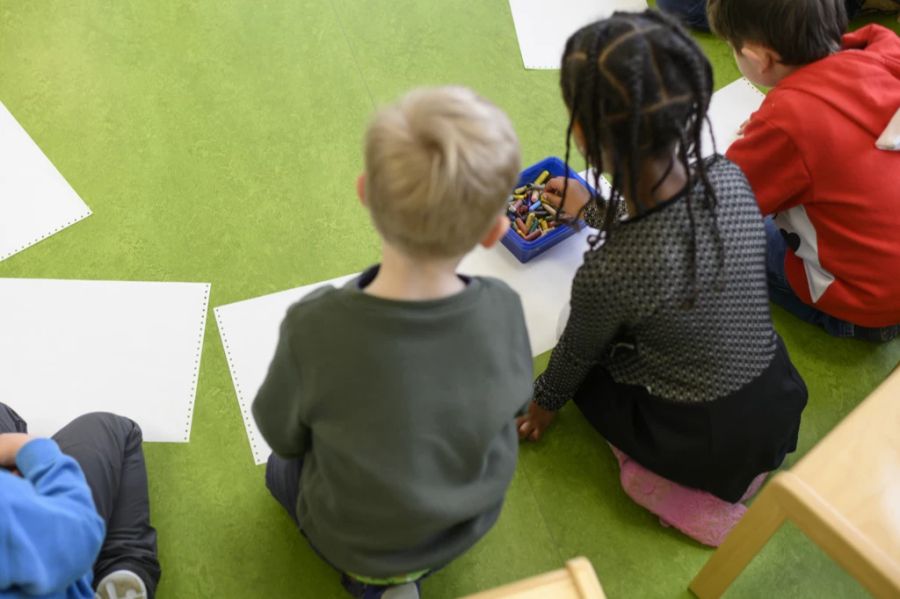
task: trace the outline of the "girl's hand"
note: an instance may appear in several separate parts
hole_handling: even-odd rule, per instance
[[[15,468],[16,464],[16,457],[20,449],[27,443],[32,440],[32,436],[22,433],[5,433],[0,435],[0,467],[11,469]]]
[[[566,194],[564,210],[565,214],[574,216],[578,214],[591,199],[590,193],[580,182],[573,178],[569,178],[568,189]],[[566,178],[564,177],[556,177],[551,179],[546,183],[543,195],[544,199],[550,203],[554,208],[558,208],[562,203],[562,196]]]
[[[528,413],[522,416],[517,419],[517,426],[520,440],[538,441],[555,418],[556,412],[544,409],[534,401],[529,404]]]

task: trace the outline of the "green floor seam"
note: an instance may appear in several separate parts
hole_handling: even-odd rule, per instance
[[[559,567],[563,567],[567,561],[578,556],[568,555],[564,553],[562,545],[547,520],[543,507],[539,503],[538,508],[543,526],[552,540],[554,548],[556,552],[556,557],[559,563]],[[537,497],[531,478],[526,469],[522,469],[525,478],[532,495]],[[519,462],[522,462],[523,457],[520,454]],[[537,571],[535,574],[539,574]]]
[[[350,39],[343,21],[335,4],[335,0],[329,0],[332,11],[341,31],[343,37],[352,57],[354,65],[356,66],[357,72],[365,87],[373,109],[378,107],[368,82],[364,74],[357,55],[356,50]]]

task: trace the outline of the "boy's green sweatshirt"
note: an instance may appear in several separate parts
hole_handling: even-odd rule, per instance
[[[516,418],[531,398],[532,360],[521,304],[517,294],[502,282],[488,278],[463,278],[468,283],[462,292],[443,299],[413,302],[386,300],[362,292],[378,271],[376,266],[342,288],[328,287],[315,291],[288,310],[269,372],[254,402],[253,413],[260,431],[278,456],[304,458],[296,516],[310,542],[331,563],[342,570],[369,577],[389,577],[444,565],[474,545],[496,521],[517,460]]]

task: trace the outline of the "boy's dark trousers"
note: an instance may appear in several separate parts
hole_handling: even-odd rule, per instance
[[[157,556],[156,530],[150,525],[150,517],[147,476],[142,449],[142,434],[138,425],[129,419],[109,413],[91,413],[76,418],[53,436],[61,451],[75,459],[81,467],[91,490],[98,513],[106,523],[106,537],[94,567],[94,584],[113,571],[123,569],[133,571],[146,583],[150,599],[154,596],[161,572]],[[13,432],[27,432],[27,425],[11,408],[0,402],[0,433]]]
[[[303,462],[302,458],[287,459],[272,453],[268,460],[266,470],[266,485],[272,495],[285,509],[298,527],[301,526],[296,511],[299,494]],[[341,583],[350,595],[358,599],[378,599],[391,587],[378,585],[366,584],[355,579],[327,560],[310,542],[311,548],[325,561],[341,574]],[[417,588],[422,580],[418,580],[416,584]],[[440,568],[430,571],[429,575]]]

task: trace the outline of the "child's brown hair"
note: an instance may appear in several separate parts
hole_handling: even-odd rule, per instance
[[[756,43],[770,48],[778,54],[785,65],[800,66],[814,62],[840,49],[842,36],[846,29],[848,22],[844,0],[708,0],[708,19],[712,30],[731,44],[735,50],[740,50],[746,42]]]

